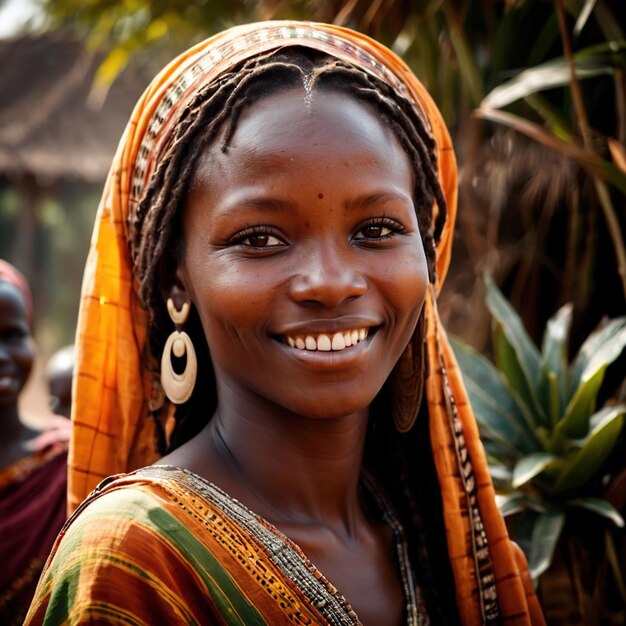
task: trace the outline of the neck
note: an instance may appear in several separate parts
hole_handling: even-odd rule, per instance
[[[258,398],[243,397],[226,389],[220,389],[218,395],[220,400],[216,413],[205,431],[211,447],[231,474],[242,483],[254,498],[264,504],[269,517],[279,523],[318,523],[345,527],[348,531],[355,524],[359,512],[358,485],[367,426],[367,409],[355,414],[334,418],[306,418],[274,405],[260,403]]]
[[[27,429],[20,419],[17,403],[4,407],[0,408],[0,437],[3,443],[11,443],[11,445],[16,441],[21,439],[23,434]]]
[[[21,422],[17,404],[0,408],[0,468],[6,467],[17,461],[30,453],[25,444],[30,439],[35,436],[35,432]]]

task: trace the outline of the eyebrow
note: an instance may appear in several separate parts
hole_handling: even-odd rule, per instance
[[[402,193],[391,191],[379,191],[381,192],[367,193],[353,199],[347,203],[346,208],[349,210],[353,210],[361,208],[366,208],[372,205],[378,204],[391,201],[412,202],[412,198]]]
[[[226,216],[237,212],[243,208],[252,209],[256,209],[264,211],[279,211],[283,212],[295,209],[296,205],[293,201],[286,199],[281,199],[269,197],[261,197],[251,196],[235,200],[227,205],[219,214]]]
[[[242,208],[258,209],[265,211],[284,211],[293,210],[297,207],[296,203],[289,199],[266,197],[249,196],[235,201],[225,208],[222,214],[227,215]],[[412,198],[408,197],[402,193],[391,191],[379,191],[381,192],[367,193],[352,199],[346,205],[346,210],[351,211],[358,209],[366,208],[372,205],[391,201],[412,202]]]

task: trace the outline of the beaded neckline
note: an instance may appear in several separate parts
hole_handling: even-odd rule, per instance
[[[174,480],[185,487],[194,491],[220,509],[260,543],[265,548],[269,557],[285,576],[298,586],[327,621],[334,626],[362,626],[357,614],[345,598],[307,557],[300,547],[269,522],[226,493],[217,486],[191,471],[174,466],[158,465],[138,470],[129,475]],[[380,511],[383,519],[392,529],[406,605],[405,604],[406,626],[430,626],[421,591],[415,581],[408,555],[408,548],[403,529],[381,489],[372,477],[365,472],[362,476],[362,483]]]

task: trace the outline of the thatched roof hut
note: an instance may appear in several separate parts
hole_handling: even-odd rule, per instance
[[[100,104],[91,94],[94,75],[102,59],[101,55],[88,52],[82,43],[58,34],[47,33],[39,35],[26,35],[0,40],[0,176],[13,180],[32,177],[46,184],[61,179],[102,182],[109,168],[117,144],[136,100],[148,81],[136,68],[129,68],[120,74]]]
[[[151,78],[136,65],[130,66],[117,77],[106,94],[93,94],[93,78],[103,59],[103,55],[88,51],[82,43],[58,32],[35,35],[22,35],[0,40],[0,255],[16,264],[28,278],[36,295],[35,320],[54,319],[57,328],[68,319],[65,336],[59,335],[59,343],[66,343],[72,335],[70,328],[75,315],[81,273],[97,202],[93,199],[104,182],[118,143],[136,100]],[[49,218],[51,205],[57,206],[56,221]]]

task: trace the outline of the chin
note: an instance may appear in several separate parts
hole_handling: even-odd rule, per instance
[[[307,403],[300,402],[294,403],[293,407],[285,406],[286,409],[296,414],[308,419],[321,420],[332,420],[339,419],[357,414],[367,414],[369,408],[375,397],[360,397],[351,394],[337,397],[342,401],[334,400],[330,398],[320,401],[319,397]],[[346,397],[350,398],[349,402],[344,401]]]

